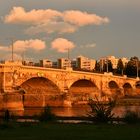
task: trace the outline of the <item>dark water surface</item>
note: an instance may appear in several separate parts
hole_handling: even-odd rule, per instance
[[[60,116],[73,117],[88,116],[89,112],[90,114],[91,108],[88,106],[79,106],[77,107],[52,107],[51,109],[54,114]],[[114,112],[114,117],[123,117],[123,115],[124,115],[126,111],[131,111],[138,112],[140,115],[140,106],[118,106],[114,108],[112,112],[113,114]],[[25,117],[26,115],[29,116],[36,115],[40,114],[43,110],[43,108],[25,108],[24,113]]]

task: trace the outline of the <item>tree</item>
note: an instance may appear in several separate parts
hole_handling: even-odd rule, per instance
[[[117,73],[123,75],[124,67],[123,63],[121,59],[118,60],[117,69]]]
[[[92,99],[90,99],[88,105],[90,106],[91,110],[90,114],[89,112],[89,118],[90,116],[93,120],[94,121],[100,123],[107,123],[112,121],[114,114],[113,115],[112,111],[114,108],[116,104],[117,98],[108,98],[108,101],[104,102],[103,100],[101,101],[99,100],[97,96],[96,95],[94,100]]]
[[[111,72],[113,71],[113,68],[112,63],[109,59],[108,64],[108,71]]]
[[[112,63],[109,59],[107,62],[106,60],[106,64],[105,62],[103,66],[103,71],[106,72],[107,72],[108,69],[108,72],[112,72],[113,71],[112,64]],[[108,68],[107,69],[107,67],[108,67]]]
[[[100,70],[100,66],[99,61],[98,63],[96,59],[95,67],[95,71],[99,72]]]
[[[129,62],[127,64],[126,69],[125,72],[126,70],[126,75],[131,76],[137,76],[137,64],[139,67],[139,61],[138,57],[134,56],[135,57],[131,57]]]

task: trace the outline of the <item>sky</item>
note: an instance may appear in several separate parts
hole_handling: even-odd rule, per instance
[[[30,60],[34,61],[47,58],[53,60],[63,57],[67,57],[67,53],[69,49],[71,59],[75,58],[80,55],[98,60],[98,58],[112,55],[118,58],[126,57],[129,58],[135,56],[140,57],[140,0],[73,0],[0,0],[0,59],[11,59],[11,47],[13,44],[14,52],[14,59],[20,59],[24,57],[24,59]]]

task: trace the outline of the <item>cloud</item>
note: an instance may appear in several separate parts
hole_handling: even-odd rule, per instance
[[[60,34],[65,33],[72,33],[76,31],[77,29],[77,27],[73,25],[63,22],[47,22],[49,23],[40,24],[36,26],[32,26],[24,31],[26,32],[24,33],[29,34],[36,34],[45,32],[49,33],[53,33],[56,32]]]
[[[13,43],[14,51],[15,52],[19,52],[28,51],[26,50],[31,49],[35,51],[39,51],[45,49],[46,47],[46,45],[44,41],[37,39],[33,39],[35,40],[32,39],[30,40],[23,40],[25,41],[21,40],[18,40]],[[0,46],[0,51],[7,52],[11,51],[11,46]]]
[[[78,28],[82,26],[93,25],[99,25],[110,22],[108,21],[110,20],[106,17],[101,17],[93,13],[89,14],[89,13],[76,10],[68,10],[63,12],[55,10],[50,9],[44,10],[45,9],[40,9],[38,10],[34,9],[30,11],[26,11],[23,7],[13,7],[9,14],[4,17],[4,21],[5,23],[14,24],[26,24],[31,26],[27,29],[26,28],[26,33],[32,33],[37,34],[42,32],[53,33],[55,32],[60,33],[71,33],[75,32]]]
[[[69,22],[72,24],[74,24],[78,26],[83,26],[91,24],[99,25],[104,23],[108,23],[109,21],[110,20],[106,17],[102,18],[103,17],[98,16],[95,14],[88,14],[87,12],[75,11],[71,10],[73,11],[68,11],[64,12],[64,21]]]
[[[85,48],[95,48],[96,46],[96,44],[94,43],[90,44],[85,45]]]
[[[17,52],[21,52],[25,51],[29,49],[31,49],[35,51],[39,51],[45,49],[46,47],[45,42],[41,40],[37,39],[33,39],[35,40],[32,39],[30,40],[24,40],[26,41],[19,40],[15,42],[14,42],[13,46],[14,44],[14,50]]]
[[[96,43],[90,43],[92,44],[81,45],[80,48],[95,48],[96,47]]]
[[[48,9],[46,10],[36,10],[34,9],[28,12],[27,13],[23,7],[13,7],[13,8],[9,14],[5,16],[5,23],[21,24],[34,24],[45,23],[51,20],[55,20],[58,18],[56,17],[61,17],[61,13],[55,10]]]
[[[6,52],[10,50],[7,46],[0,46],[0,51],[5,51]]]
[[[74,43],[66,39],[62,38],[58,38],[54,40],[51,44],[52,49],[55,49],[59,52],[64,53],[68,51],[68,49],[73,49],[75,47]]]

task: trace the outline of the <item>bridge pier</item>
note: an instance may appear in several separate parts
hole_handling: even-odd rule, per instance
[[[16,91],[12,91],[14,92],[8,92],[3,94],[3,105],[2,109],[5,110],[9,110],[12,115],[20,115],[20,116],[24,115],[24,111],[23,100],[23,95]]]

